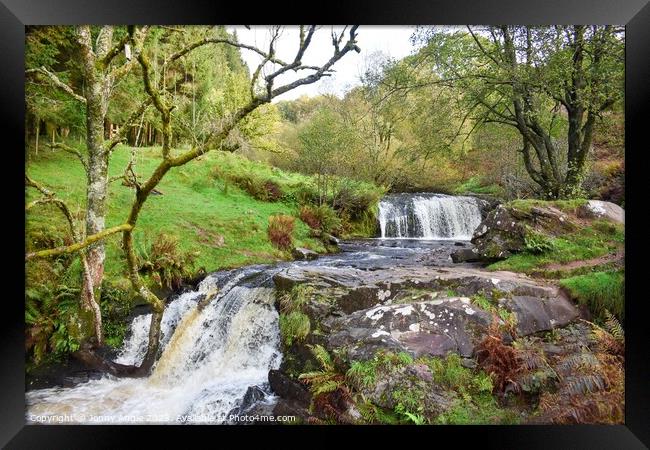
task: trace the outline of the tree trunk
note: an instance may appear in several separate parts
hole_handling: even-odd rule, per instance
[[[80,32],[81,38],[85,39],[86,47],[82,46],[82,57],[86,90],[86,145],[88,151],[85,236],[98,233],[104,230],[107,210],[108,170],[108,160],[109,154],[104,145],[105,121],[108,104],[109,84],[102,73],[97,68],[94,54],[90,50],[91,46],[90,31],[88,27],[81,27]],[[102,240],[89,246],[86,256],[89,276],[83,278],[82,299],[82,306],[93,311],[95,319],[95,330],[100,330],[96,335],[98,345],[103,345],[101,314],[98,314],[101,295],[101,284],[104,272],[105,246]]]
[[[36,116],[35,121],[36,125],[35,136],[35,156],[38,156],[39,143],[40,127],[40,118]]]

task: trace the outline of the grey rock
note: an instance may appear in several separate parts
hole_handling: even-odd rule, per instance
[[[620,206],[610,202],[597,200],[589,200],[586,204],[579,207],[577,212],[579,217],[588,218],[605,218],[617,223],[625,224],[625,211]]]
[[[292,401],[301,406],[308,407],[311,401],[311,394],[305,386],[298,382],[292,379],[281,371],[273,369],[269,371],[268,378],[271,389],[279,396],[284,399]]]
[[[477,250],[473,249],[463,249],[457,250],[451,253],[451,258],[454,263],[469,262],[474,262],[480,260],[480,256]]]
[[[319,254],[309,249],[297,247],[299,248],[294,248],[292,251],[292,255],[295,259],[300,260],[313,260],[318,258]]]

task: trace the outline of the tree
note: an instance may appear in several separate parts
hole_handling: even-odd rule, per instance
[[[84,85],[83,93],[79,93],[69,84],[61,80],[57,74],[43,65],[39,67],[31,67],[26,70],[26,76],[43,79],[85,107],[86,131],[86,148],[84,153],[61,142],[51,144],[52,146],[76,155],[85,169],[87,180],[85,223],[84,234],[72,232],[78,242],[73,245],[80,246],[83,268],[82,305],[93,312],[95,335],[98,345],[103,344],[103,338],[100,309],[98,301],[104,269],[105,250],[102,238],[106,235],[105,222],[107,211],[108,168],[110,155],[114,148],[124,137],[122,132],[107,142],[104,137],[104,123],[112,90],[116,82],[127,74],[136,63],[134,59],[126,60],[118,64],[112,64],[128,43],[132,42],[135,55],[141,51],[148,27],[144,27],[136,31],[135,27],[130,27],[116,43],[113,38],[115,30],[113,26],[102,26],[94,37],[90,26],[78,26],[72,30],[71,34],[75,41],[71,46],[72,57],[81,69]],[[34,254],[28,254],[26,258],[51,256],[51,251],[45,250]],[[133,113],[133,117],[139,117],[149,103],[148,99]],[[112,229],[112,233],[120,232],[120,229]]]
[[[518,129],[522,142],[521,152],[527,172],[539,187],[541,195],[551,198],[579,196],[595,124],[600,115],[622,98],[624,40],[619,29],[611,26],[575,26],[545,27],[517,26],[488,27],[453,33],[425,30],[420,33],[420,39],[427,44],[422,51],[423,56],[435,61],[436,71],[431,82],[461,88],[466,109],[473,120],[483,123],[501,123]],[[563,127],[566,123],[565,150],[555,137]]]
[[[92,263],[103,262],[103,250],[97,251],[98,242],[108,234],[122,231],[122,241],[131,283],[136,292],[150,304],[153,310],[147,352],[141,365],[137,367],[124,366],[104,360],[88,348],[78,355],[88,363],[102,366],[114,373],[141,375],[148,373],[157,356],[160,334],[160,325],[164,308],[163,302],[149,290],[140,277],[133,242],[133,231],[137,224],[139,215],[149,195],[172,168],[181,166],[212,150],[233,151],[238,145],[229,140],[231,133],[246,126],[256,110],[278,96],[299,86],[313,83],[330,74],[334,64],[350,51],[361,52],[356,43],[356,26],[346,27],[339,33],[332,32],[333,56],[320,66],[303,65],[302,58],[312,42],[317,26],[300,26],[298,49],[292,62],[281,61],[276,55],[276,46],[282,27],[272,27],[268,51],[240,43],[228,36],[209,35],[192,41],[179,50],[164,56],[162,64],[155,71],[152,66],[152,53],[158,49],[144,44],[148,27],[129,27],[129,33],[111,48],[112,28],[104,27],[97,38],[97,46],[93,50],[89,27],[79,27],[78,34],[86,84],[85,96],[80,95],[44,67],[27,72],[47,76],[52,83],[86,105],[88,130],[88,162],[78,153],[88,172],[88,190],[87,227],[103,226],[108,179],[106,171],[110,152],[124,137],[124,131],[106,143],[103,138],[103,121],[108,105],[108,91],[117,74],[128,69],[135,63],[140,66],[143,86],[148,97],[131,116],[133,123],[151,103],[160,117],[162,138],[161,161],[146,181],[140,181],[131,163],[126,167],[123,177],[135,189],[135,196],[125,224],[88,235],[88,228],[84,240],[69,246],[37,252],[26,258],[42,257],[91,249]],[[252,75],[246,97],[236,101],[235,108],[214,119],[208,132],[200,142],[195,141],[188,150],[173,149],[173,112],[176,108],[173,92],[169,89],[166,77],[178,62],[196,49],[215,44],[253,51],[261,57],[261,61]],[[132,59],[116,69],[108,70],[109,62],[128,45],[133,51]],[[278,84],[279,76],[291,72],[305,75],[285,84]],[[102,270],[96,265],[88,268],[94,283],[101,282]]]

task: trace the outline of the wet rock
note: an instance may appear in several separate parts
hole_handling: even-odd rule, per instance
[[[589,200],[586,204],[579,207],[577,213],[578,217],[595,219],[596,218],[605,218],[617,223],[625,224],[625,211],[620,206],[610,202],[597,200]]]
[[[480,256],[477,250],[473,249],[461,249],[451,253],[451,258],[454,263],[469,262],[475,262],[480,260]]]
[[[465,246],[465,243],[461,242],[454,242],[454,246],[459,246],[461,247]]]
[[[301,406],[308,407],[311,401],[311,394],[307,388],[299,382],[292,379],[281,371],[272,369],[269,372],[268,376],[270,389],[283,399],[292,401]]]
[[[318,258],[319,254],[309,249],[297,247],[299,248],[294,248],[291,253],[294,258],[298,260],[313,260]]]
[[[475,247],[477,254],[484,260],[495,260],[507,258],[513,254],[522,251],[525,245],[525,227],[502,205],[500,205],[489,213],[485,219],[476,229],[471,240]]]
[[[263,402],[268,394],[259,386],[250,386],[247,390],[239,405],[230,410],[226,417],[227,423],[240,424],[248,424],[255,423],[252,421],[243,421],[230,419],[234,416],[246,416],[267,415],[272,414],[273,405]]]
[[[323,233],[322,236],[323,241],[331,245],[339,246],[340,240],[334,236],[330,234],[326,233]]]

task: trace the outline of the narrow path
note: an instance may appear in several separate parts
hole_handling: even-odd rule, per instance
[[[595,258],[584,260],[573,261],[566,263],[553,263],[540,267],[545,270],[550,270],[569,271],[580,268],[589,267],[593,267],[609,263],[618,262],[623,263],[625,254],[624,253],[624,247],[620,246],[615,253],[611,253]]]

